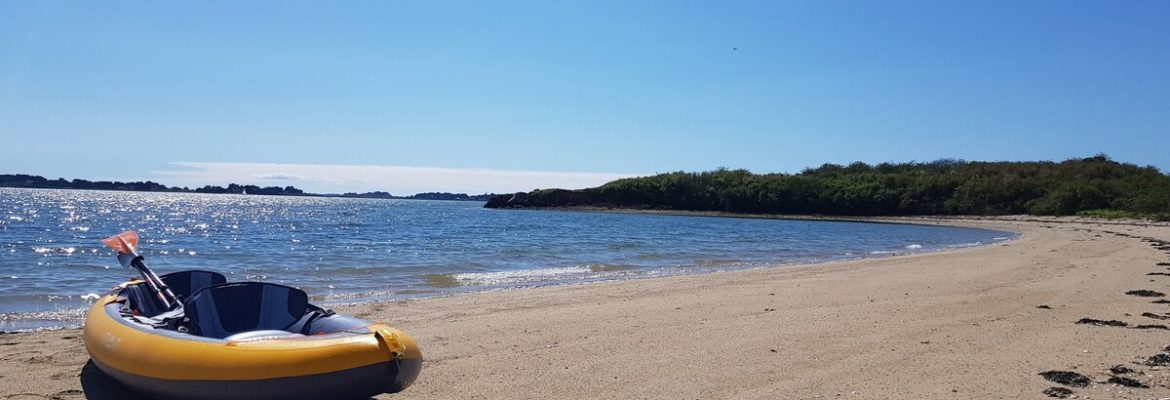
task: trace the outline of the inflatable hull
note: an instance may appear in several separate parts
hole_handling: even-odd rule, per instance
[[[97,301],[88,315],[82,338],[95,365],[106,374],[135,391],[158,398],[179,399],[363,399],[382,393],[401,391],[413,382],[421,370],[422,356],[417,344],[404,332],[382,324],[349,327],[340,332],[297,337],[239,341],[208,338],[153,327],[138,323],[126,316],[125,297],[116,292]],[[349,321],[366,322],[350,317],[340,316]]]

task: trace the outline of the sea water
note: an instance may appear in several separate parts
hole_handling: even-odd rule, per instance
[[[621,280],[937,251],[992,243],[1013,238],[1009,233],[981,229],[891,224],[583,212],[484,209],[481,202],[431,201],[242,195],[19,189],[0,188],[0,332],[81,326],[90,301],[136,273],[119,265],[112,250],[102,247],[101,239],[131,229],[141,235],[140,251],[157,274],[187,269],[221,271],[231,280],[267,281],[298,287],[308,292],[314,302],[326,305],[404,299],[482,291]]]

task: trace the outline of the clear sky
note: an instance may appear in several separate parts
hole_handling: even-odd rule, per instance
[[[399,195],[431,190],[479,192],[591,186],[620,176],[727,167],[763,172],[795,172],[824,163],[929,161],[940,158],[979,160],[1060,160],[1105,152],[1115,159],[1170,171],[1170,1],[644,1],[98,2],[2,0],[0,14],[0,173],[28,173],[53,177],[158,181],[170,185],[228,184],[292,185],[318,192],[386,190]]]

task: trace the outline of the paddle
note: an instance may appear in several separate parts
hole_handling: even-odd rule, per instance
[[[108,247],[118,252],[118,259],[124,267],[136,269],[147,284],[166,308],[170,310],[180,305],[178,298],[165,284],[162,280],[147,267],[142,256],[137,253],[138,237],[137,233],[133,231],[127,231],[103,240],[102,243]]]

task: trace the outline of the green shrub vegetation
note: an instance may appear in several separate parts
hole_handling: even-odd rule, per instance
[[[1073,215],[1080,213],[1091,216],[1165,218],[1170,215],[1170,177],[1151,166],[1143,167],[1114,161],[1103,155],[1057,162],[971,162],[956,160],[941,160],[925,163],[885,163],[874,165],[858,162],[846,166],[827,164],[795,174],[753,174],[746,170],[721,169],[698,173],[678,172],[617,180],[595,188],[580,190],[597,206],[753,213],[845,215],[1002,215],[1010,214]]]

